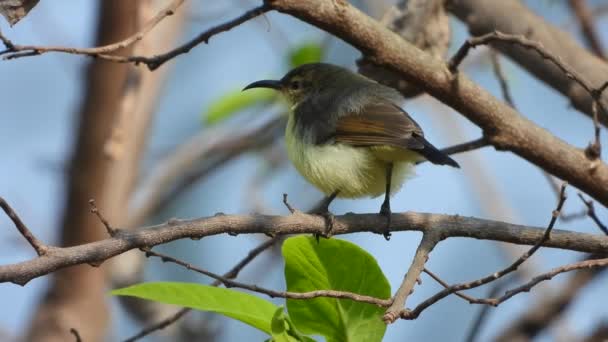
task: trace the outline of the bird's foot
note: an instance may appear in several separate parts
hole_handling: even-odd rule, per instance
[[[335,222],[335,217],[327,208],[316,211],[312,214],[317,215],[323,217],[326,225],[324,233],[320,234],[315,232],[314,236],[318,243],[321,236],[325,238],[329,238],[332,236],[332,232]]]
[[[388,241],[390,240],[391,236],[390,228],[391,224],[391,220],[392,212],[390,208],[390,204],[386,202],[382,204],[381,209],[379,213],[379,215],[386,217],[387,221],[383,234],[384,238]]]

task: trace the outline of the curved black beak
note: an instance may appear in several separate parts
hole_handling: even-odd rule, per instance
[[[275,89],[277,90],[282,88],[282,84],[281,81],[275,80],[260,80],[262,81],[257,81],[250,84],[243,88],[243,91],[248,89],[255,88],[268,88]]]

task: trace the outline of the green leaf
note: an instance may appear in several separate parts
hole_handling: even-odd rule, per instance
[[[268,341],[277,342],[294,342],[298,341],[309,342],[315,342],[315,340],[309,337],[301,335],[297,330],[287,314],[286,314],[282,305],[275,312],[271,324],[272,334],[272,338]]]
[[[276,342],[289,342],[300,341],[295,337],[290,335],[289,332],[290,328],[289,323],[286,318],[286,315],[282,306],[276,310],[272,319],[271,324],[272,337],[271,341]]]
[[[215,312],[240,321],[272,335],[271,323],[275,314],[279,308],[271,302],[249,294],[234,290],[191,283],[164,282],[143,283],[120,289],[113,290],[111,294],[115,295],[136,297],[168,304],[172,304],[199,310]]]
[[[240,90],[234,90],[227,93],[212,102],[203,114],[203,120],[206,125],[211,125],[216,124],[249,107],[260,104],[270,102],[276,95],[275,91],[268,89],[257,88],[255,89],[250,89],[244,92]]]
[[[285,274],[288,291],[303,292],[323,289],[345,291],[386,299],[390,297],[390,285],[373,257],[358,246],[346,241],[337,239],[321,239],[318,244],[314,238],[306,236],[288,238],[283,245],[282,251],[285,259]],[[387,327],[382,319],[385,309],[371,304],[361,303],[346,299],[321,298],[306,300],[286,300],[289,316],[299,331],[305,334],[319,334],[324,336],[328,342],[341,341],[363,341],[368,342],[381,341]]]
[[[321,61],[323,54],[323,50],[320,44],[313,42],[307,42],[298,46],[290,51],[289,56],[289,63],[292,68],[296,67],[300,65],[308,63],[312,63]]]

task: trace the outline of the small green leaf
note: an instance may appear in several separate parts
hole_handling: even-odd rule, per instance
[[[309,337],[301,335],[297,330],[294,325],[289,318],[289,317],[284,311],[283,306],[280,306],[275,313],[272,320],[271,324],[272,334],[272,338],[268,341],[277,342],[315,342],[315,340]]]
[[[279,308],[271,302],[249,294],[234,290],[191,283],[164,282],[143,283],[120,289],[112,290],[111,295],[129,296],[146,299],[168,304],[172,304],[199,310],[215,312],[240,321],[272,335],[271,323],[275,314]]]
[[[276,310],[271,322],[271,328],[272,336],[271,341],[276,342],[295,342],[299,340],[294,337],[289,335],[289,324],[286,318],[285,312],[282,306]]]
[[[203,121],[208,125],[216,124],[249,107],[260,104],[269,102],[276,96],[276,92],[272,90],[258,88],[260,89],[250,89],[246,91],[234,90],[227,93],[212,102],[203,114]]]
[[[288,291],[299,292],[327,289],[352,292],[384,299],[389,298],[391,293],[389,284],[374,258],[368,253],[352,243],[334,238],[330,239],[322,239],[318,244],[313,237],[299,236],[287,239],[283,245],[282,251],[285,259],[285,274]],[[301,300],[287,299],[287,306],[290,319],[303,334],[319,334],[324,336],[328,342],[341,341],[361,341],[370,342],[381,341],[387,327],[382,319],[385,309],[371,304],[361,303],[346,299],[317,298],[309,300]]]
[[[296,67],[300,65],[309,63],[320,62],[322,58],[323,54],[323,50],[320,44],[313,42],[308,42],[300,45],[290,51],[289,56],[289,63],[292,68]]]

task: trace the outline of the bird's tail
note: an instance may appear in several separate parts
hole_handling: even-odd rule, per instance
[[[429,161],[434,164],[443,165],[448,165],[456,168],[460,168],[459,164],[454,160],[446,154],[442,152],[432,145],[432,144],[422,137],[420,139],[424,146],[423,150],[416,151],[419,153]]]

